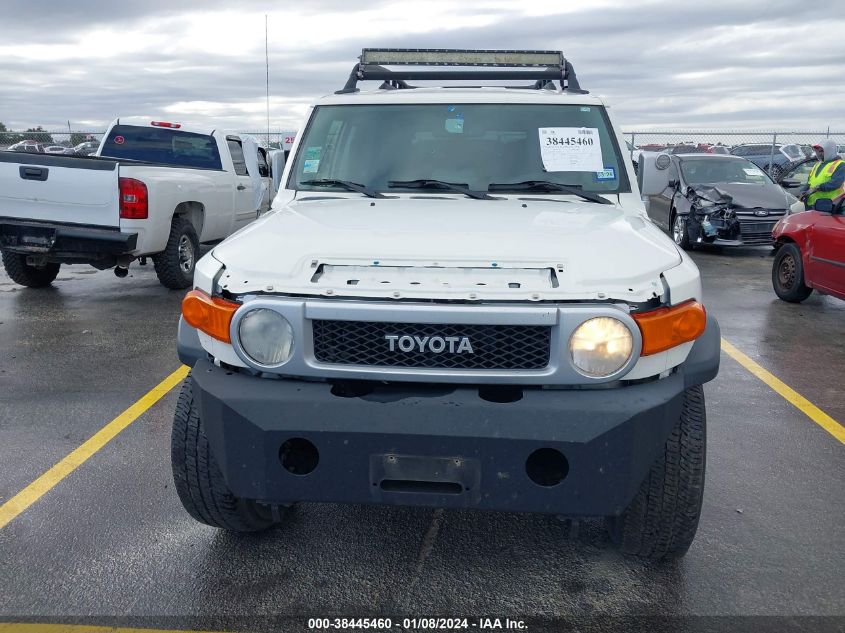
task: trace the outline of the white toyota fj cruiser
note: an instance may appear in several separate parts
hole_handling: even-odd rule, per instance
[[[297,501],[403,504],[551,513],[574,517],[604,517],[614,540],[626,551],[655,559],[683,555],[694,538],[701,508],[705,463],[705,406],[702,385],[718,373],[720,337],[717,322],[704,311],[698,268],[645,214],[625,145],[603,101],[581,90],[572,67],[559,52],[365,49],[344,89],[315,103],[298,137],[271,212],[216,247],[197,264],[193,290],[185,297],[178,337],[179,357],[193,368],[180,394],[173,427],[172,460],[176,489],[187,511],[199,521],[233,531],[257,531],[283,519],[284,508]],[[413,87],[408,81],[455,79],[486,83],[517,79],[531,82],[517,87]],[[359,92],[358,81],[383,81],[378,90]]]

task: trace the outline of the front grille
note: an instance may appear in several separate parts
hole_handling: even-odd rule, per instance
[[[757,222],[743,222],[740,222],[740,238],[744,243],[749,245],[770,244],[773,242],[772,237],[772,231],[777,221]]]
[[[549,365],[551,328],[547,326],[502,325],[413,324],[407,323],[312,320],[315,359],[330,364],[393,367],[496,370],[541,369]],[[419,341],[427,337],[444,337],[445,350],[437,354],[426,345],[423,352],[419,350]],[[397,339],[393,339],[394,350],[391,352],[389,337],[416,337],[412,351],[401,351]],[[472,354],[463,345],[463,352],[459,354],[460,340],[466,336],[472,349]],[[451,351],[446,337],[453,337]]]

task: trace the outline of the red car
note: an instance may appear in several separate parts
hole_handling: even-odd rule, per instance
[[[845,300],[845,215],[842,201],[835,207],[830,200],[818,200],[815,209],[786,216],[775,225],[772,233],[777,252],[773,263],[772,280],[775,293],[783,300],[796,303],[805,300],[814,290]]]

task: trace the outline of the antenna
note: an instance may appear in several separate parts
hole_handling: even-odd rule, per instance
[[[270,150],[270,103],[269,80],[269,60],[268,37],[268,15],[265,13],[265,57],[266,79],[266,100],[267,122],[267,149]]]

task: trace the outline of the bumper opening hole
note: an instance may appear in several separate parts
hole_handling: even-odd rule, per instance
[[[316,469],[319,461],[319,453],[315,445],[311,442],[303,438],[290,438],[282,444],[280,451],[280,459],[283,466],[288,472],[297,475],[308,475]]]
[[[533,482],[540,486],[549,487],[555,486],[565,479],[568,473],[569,467],[568,462],[564,455],[558,450],[550,448],[541,448],[531,453],[526,461],[526,473]]]
[[[461,494],[463,491],[463,485],[453,482],[442,482],[418,480],[400,480],[386,479],[381,481],[380,486],[382,490],[389,492],[431,493],[434,494]]]
[[[331,390],[331,394],[337,397],[350,398],[362,397],[371,394],[374,390],[374,384],[363,381],[349,381],[347,382],[341,382],[333,384]]]
[[[483,386],[479,388],[479,397],[483,400],[494,403],[512,403],[521,400],[523,396],[523,390],[518,387],[507,385],[491,385],[487,386]]]

